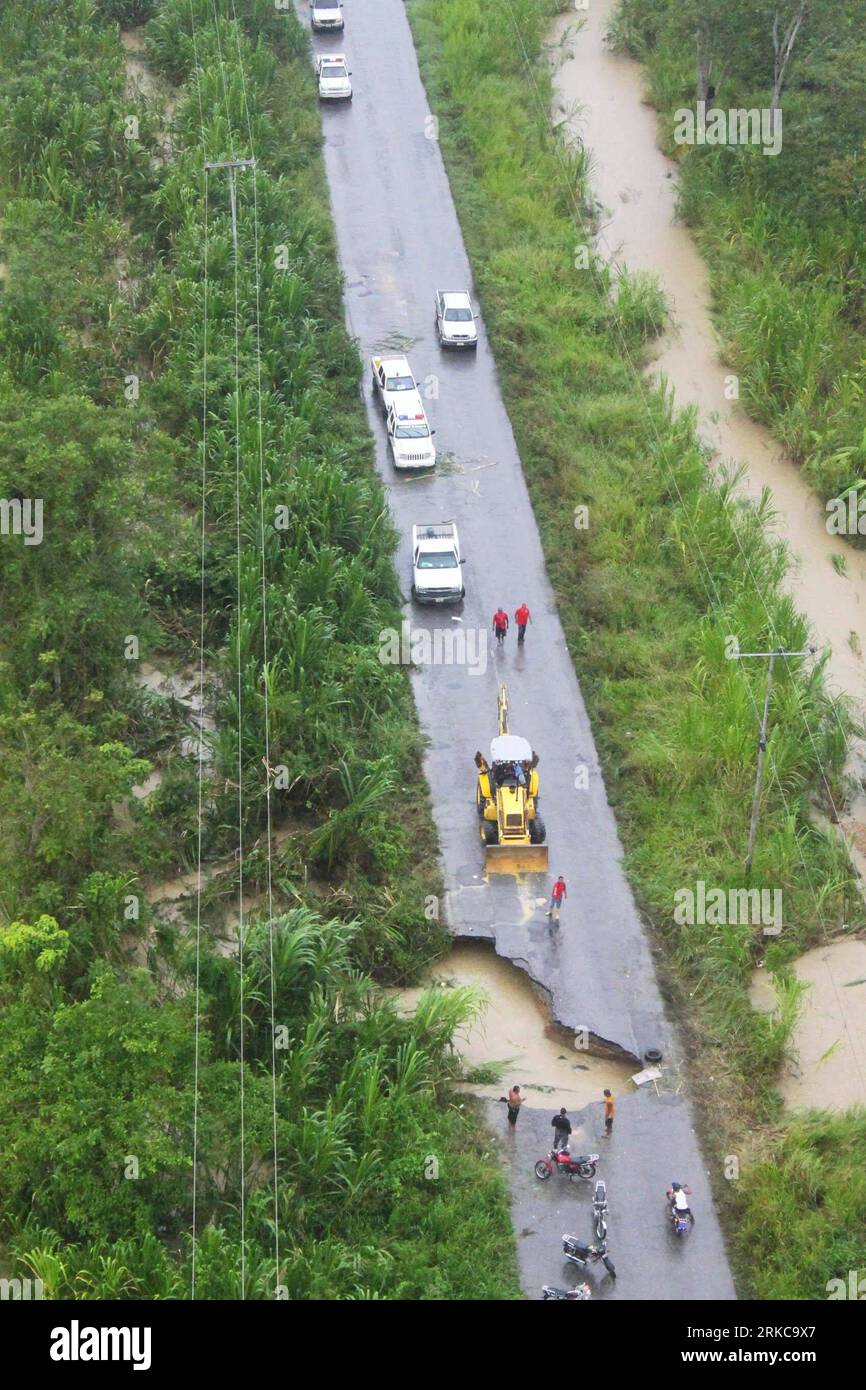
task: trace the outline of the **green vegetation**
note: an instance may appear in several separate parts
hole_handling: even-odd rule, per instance
[[[765,157],[759,147],[746,145],[674,145],[675,110],[696,106],[696,35],[712,87],[709,105],[724,109],[770,107],[773,89],[773,16],[779,14],[782,35],[801,9],[800,0],[733,0],[720,7],[701,0],[622,0],[614,30],[617,43],[647,64],[650,98],[659,110],[665,146],[680,158],[682,216],[694,228],[711,273],[717,319],[726,357],[740,375],[742,403],[758,419],[770,427],[825,499],[863,488],[866,477],[866,239],[866,28],[861,0],[824,0],[808,6],[796,36],[781,95],[782,147],[777,157]]]
[[[803,1299],[805,1289],[825,1298],[828,1280],[841,1278],[848,1284],[848,1272],[855,1269],[863,1279],[863,1220],[866,1207],[866,1175],[862,1158],[866,1149],[866,1112],[859,1108],[840,1115],[817,1113],[790,1118],[761,1158],[750,1167],[748,1186],[742,1195],[739,1218],[751,1244],[751,1257],[760,1270],[760,1296],[773,1299]]]
[[[531,0],[505,9],[479,0],[411,0],[409,12],[507,403],[546,547],[548,567],[592,719],[636,894],[655,934],[695,1066],[692,1080],[702,1106],[705,1139],[744,1295],[774,1297],[779,1281],[754,1250],[785,1226],[773,1259],[789,1261],[788,1296],[824,1297],[824,1283],[842,1268],[866,1264],[862,1183],[854,1188],[842,1236],[836,1202],[817,1207],[806,1188],[766,1180],[770,1167],[793,1176],[796,1143],[817,1164],[821,1124],[786,1123],[772,1084],[790,1036],[793,1007],[774,1020],[751,1011],[748,994],[751,972],[761,958],[779,972],[801,949],[864,917],[849,865],[836,837],[818,828],[809,815],[814,803],[836,798],[846,738],[845,712],[828,700],[820,672],[788,666],[773,694],[768,769],[753,884],[783,890],[784,943],[767,947],[754,927],[675,924],[674,892],[699,880],[724,888],[741,887],[763,674],[725,658],[726,637],[735,633],[743,651],[805,645],[806,626],[780,588],[786,557],[765,535],[766,502],[754,511],[736,499],[732,485],[711,485],[692,424],[643,383],[638,369],[659,309],[640,289],[615,296],[603,264],[576,270],[575,246],[591,239],[586,156],[567,150],[549,123],[551,83],[541,48],[556,0]],[[843,1155],[820,1146],[826,1186],[838,1189],[866,1151],[862,1126]],[[723,1155],[738,1153],[745,1169],[738,1183],[722,1181]],[[570,518],[577,506],[589,507],[589,528],[571,531]]]
[[[358,394],[360,363],[342,321],[306,40],[298,21],[266,0],[9,0],[0,19],[0,120],[4,214],[0,242],[0,497],[44,499],[43,543],[0,537],[0,1064],[5,1086],[0,1126],[0,1221],[18,1269],[42,1277],[47,1297],[189,1297],[195,1175],[196,1297],[239,1297],[243,1233],[247,1297],[336,1298],[510,1298],[518,1293],[502,1176],[489,1162],[473,1116],[452,1100],[458,1068],[449,1041],[478,1004],[471,992],[426,996],[411,1021],[398,1016],[379,987],[413,977],[447,939],[424,910],[436,888],[433,827],[419,782],[420,748],[405,674],[376,661],[376,633],[398,619],[392,536]],[[163,881],[197,868],[200,766],[188,709],[144,686],[144,665],[197,679],[200,651],[216,726],[201,766],[201,847],[209,869],[196,945],[196,901]],[[238,176],[239,258],[237,301],[226,176],[203,177],[203,161],[255,152],[258,171]],[[126,88],[118,23],[145,23],[153,95]],[[248,907],[243,962],[219,949],[242,889]],[[155,766],[163,780],[148,796],[132,795]],[[167,134],[166,83],[179,104]],[[197,1168],[191,1138],[197,1073]]]

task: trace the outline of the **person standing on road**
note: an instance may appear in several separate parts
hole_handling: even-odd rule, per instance
[[[515,612],[515,620],[518,626],[518,643],[524,643],[526,627],[531,620],[531,613],[524,600]]]
[[[552,887],[549,907],[546,914],[548,918],[552,918],[554,923],[558,924],[563,897],[567,897],[567,893],[566,882],[561,874],[555,882]]]
[[[519,1085],[516,1084],[509,1090],[507,1102],[507,1116],[509,1124],[513,1127],[516,1126],[520,1108],[523,1102],[523,1098],[521,1094]]]
[[[562,1107],[559,1113],[553,1117],[551,1123],[555,1130],[554,1145],[554,1151],[567,1148],[572,1130],[571,1123],[567,1116],[566,1108]]]
[[[507,613],[500,607],[493,616],[492,626],[497,638],[497,642],[501,645],[506,636],[509,625],[509,619]]]
[[[605,1137],[611,1137],[615,1112],[615,1100],[610,1090],[606,1088],[603,1093],[604,1097],[604,1105]]]

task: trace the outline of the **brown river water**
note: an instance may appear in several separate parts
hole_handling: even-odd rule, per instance
[[[770,434],[724,394],[730,369],[722,362],[712,321],[709,271],[687,229],[676,220],[676,165],[657,148],[657,115],[644,99],[644,76],[638,63],[610,51],[605,37],[617,0],[592,0],[588,12],[561,16],[550,35],[555,87],[554,121],[566,120],[570,134],[591,151],[591,183],[600,207],[598,247],[608,262],[655,275],[671,313],[671,327],[657,342],[648,374],[665,376],[679,407],[696,407],[699,433],[712,452],[713,467],[730,462],[746,465],[741,490],[755,499],[769,488],[775,512],[774,531],[787,543],[792,561],[786,586],[809,621],[818,648],[831,647],[826,676],[831,692],[846,697],[856,717],[866,714],[866,555],[826,530],[824,506]],[[796,1056],[779,1081],[786,1105],[842,1109],[866,1101],[866,982],[866,943],[849,939],[809,951],[793,968],[806,987],[793,1041]],[[838,808],[841,825],[860,873],[866,872],[866,799],[859,785],[866,762],[861,740],[851,747],[848,768],[854,783],[849,806]],[[771,983],[759,972],[752,992],[756,1008],[774,1008]],[[846,574],[839,574],[832,563],[835,555],[845,556]]]
[[[466,1086],[474,1094],[496,1100],[515,1082],[521,1087],[527,1106],[552,1110],[564,1105],[570,1112],[600,1099],[605,1086],[620,1094],[633,1090],[630,1078],[637,1069],[632,1065],[610,1061],[577,1050],[567,1031],[551,1026],[543,1003],[525,972],[500,956],[485,942],[458,942],[448,956],[434,967],[423,987],[396,991],[401,1009],[412,1011],[423,989],[439,982],[444,987],[471,986],[481,991],[486,1002],[477,1019],[459,1032],[455,1044],[468,1070],[487,1064],[504,1063],[500,1081]]]
[[[750,420],[738,404],[724,396],[729,369],[720,359],[712,321],[709,272],[688,231],[676,218],[676,165],[658,149],[656,113],[644,100],[643,69],[631,59],[611,53],[604,39],[617,0],[593,0],[586,15],[569,14],[557,20],[552,37],[556,95],[555,121],[567,119],[571,134],[590,149],[592,190],[602,205],[598,246],[608,261],[656,276],[671,312],[672,328],[659,339],[649,373],[665,375],[679,407],[696,406],[699,432],[713,452],[714,462],[746,464],[742,492],[757,499],[765,487],[770,490],[776,515],[774,530],[787,544],[793,561],[786,585],[810,623],[819,649],[832,648],[826,673],[830,690],[849,699],[856,715],[866,714],[866,555],[827,531],[822,503],[767,430]],[[860,793],[840,815],[861,871],[866,870],[866,801]],[[854,776],[865,766],[862,745],[852,749],[850,769]],[[847,571],[843,576],[833,568],[833,556],[845,556]]]

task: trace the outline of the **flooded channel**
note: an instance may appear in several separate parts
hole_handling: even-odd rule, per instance
[[[590,151],[592,191],[602,206],[598,247],[609,262],[656,276],[671,312],[672,326],[659,340],[649,372],[664,375],[673,390],[678,407],[696,406],[699,432],[717,465],[731,461],[748,467],[741,488],[756,500],[764,488],[770,489],[776,515],[774,529],[790,548],[793,563],[786,586],[811,625],[818,647],[832,647],[826,675],[831,692],[846,696],[860,718],[866,711],[866,555],[826,531],[824,506],[767,430],[750,420],[738,404],[725,398],[725,382],[730,370],[721,361],[711,317],[711,296],[708,271],[687,229],[676,221],[676,165],[658,149],[656,112],[645,102],[642,70],[636,62],[610,52],[605,37],[617,0],[594,0],[588,12],[562,16],[551,35],[555,67],[556,121],[568,117],[569,133]],[[866,865],[866,801],[860,796],[841,819],[861,873]],[[852,749],[849,772],[862,781],[863,747]],[[834,556],[844,555],[846,574],[834,569]]]
[[[866,940],[854,938],[811,950],[796,961],[792,970],[805,987],[800,1000],[801,1008],[792,1039],[792,1057],[778,1079],[778,1089],[787,1107],[844,1110],[855,1105],[866,1105]],[[760,970],[754,975],[751,991],[752,1006],[763,1012],[775,1012],[776,998],[771,976]]]
[[[594,1101],[600,1101],[605,1086],[617,1093],[633,1089],[630,1079],[636,1067],[604,1060],[577,1049],[568,1031],[551,1024],[540,995],[524,972],[481,942],[458,942],[445,960],[438,963],[423,986],[398,992],[401,1008],[412,1010],[423,991],[440,982],[442,987],[469,986],[481,992],[487,1002],[475,1021],[459,1031],[456,1044],[468,1072],[496,1065],[501,1080],[467,1085],[473,1093],[496,1101],[513,1083],[518,1083],[529,1107],[576,1109]]]

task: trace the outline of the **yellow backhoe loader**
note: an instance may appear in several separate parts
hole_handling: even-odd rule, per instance
[[[499,692],[498,735],[491,742],[489,760],[478,751],[474,757],[478,772],[476,798],[481,840],[485,847],[487,866],[490,871],[506,873],[543,872],[548,866],[548,848],[545,842],[545,828],[537,809],[539,796],[538,757],[527,740],[509,732],[507,689],[503,684]]]

